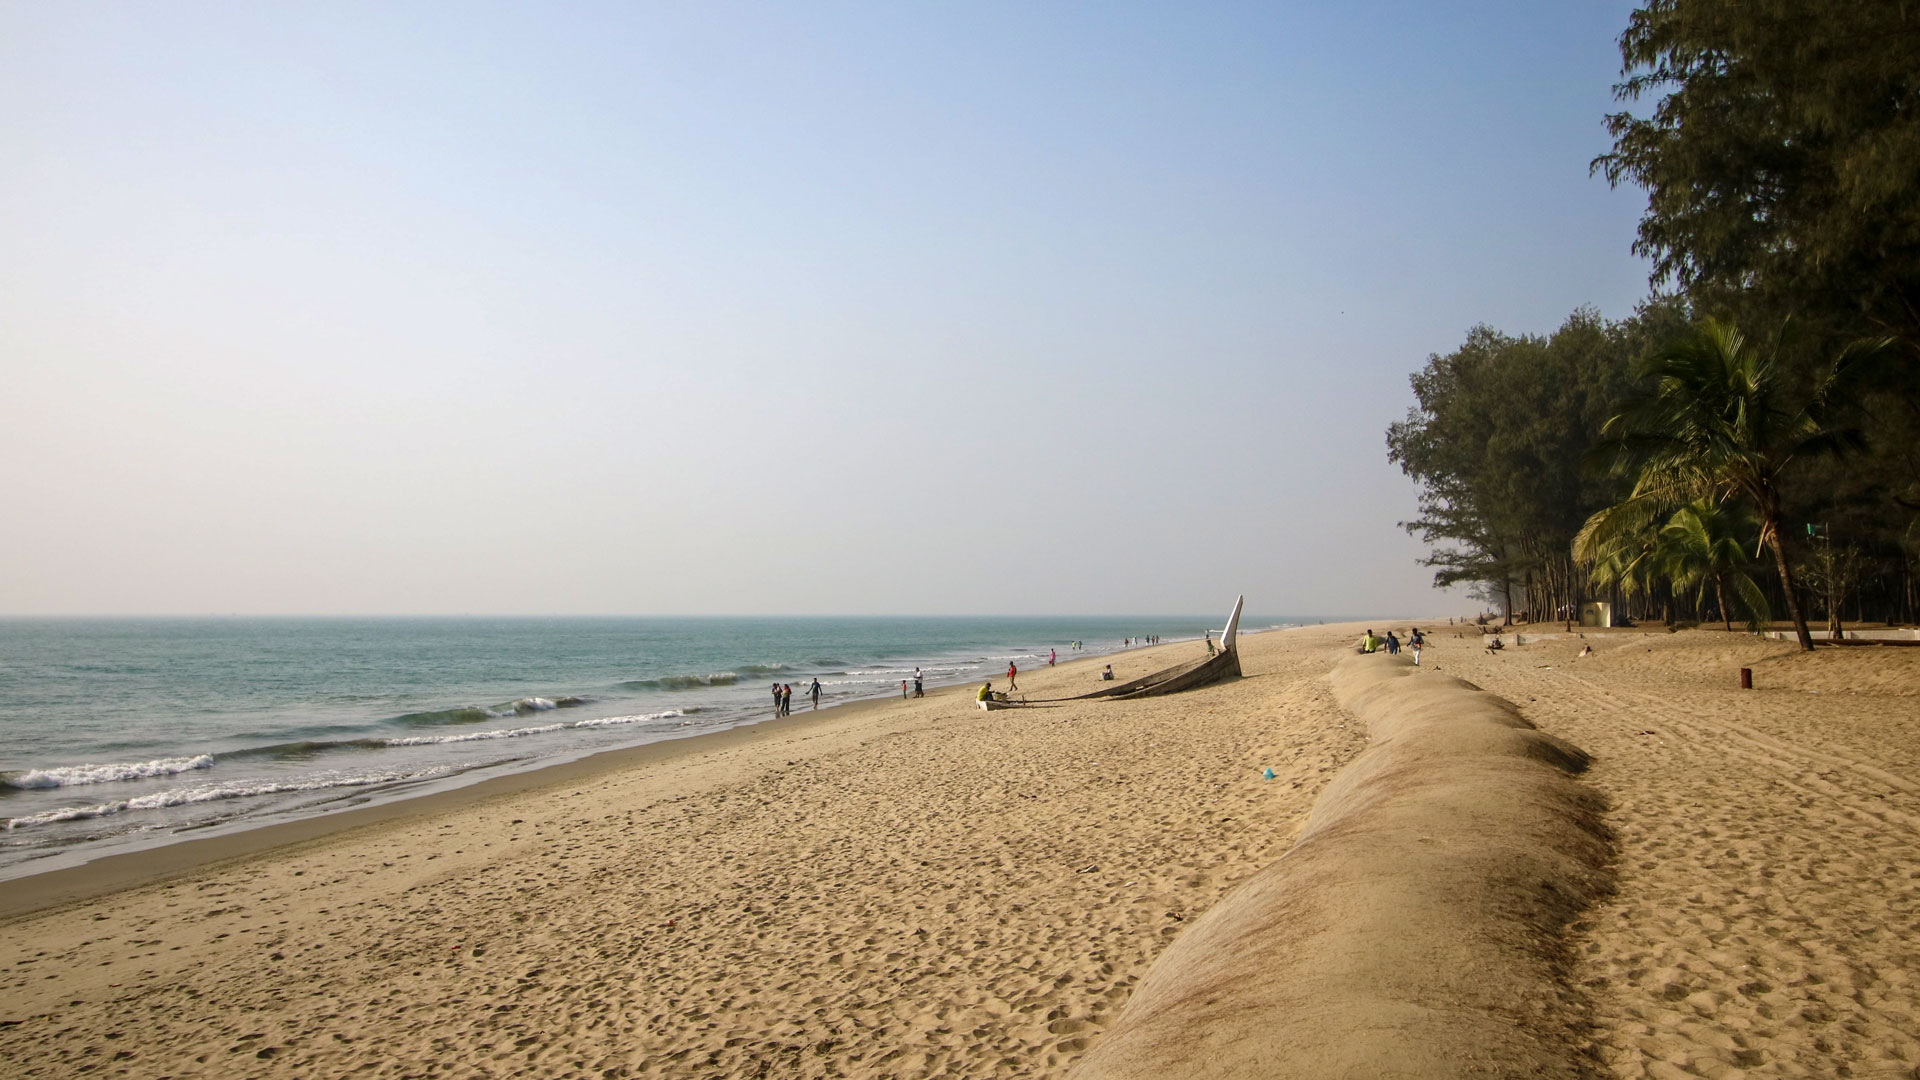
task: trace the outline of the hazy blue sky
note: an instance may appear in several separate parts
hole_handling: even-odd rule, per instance
[[[1548,331],[1583,303],[1619,318],[1646,292],[1645,265],[1628,252],[1644,196],[1591,178],[1629,3],[1063,4],[657,4],[53,3],[0,1],[0,477],[9,510],[0,541],[0,612],[947,613],[1223,611],[1237,592],[1267,613],[1431,612],[1471,606],[1435,593],[1398,521],[1413,515],[1415,488],[1386,460],[1382,430],[1411,404],[1407,375],[1483,320],[1510,331]]]

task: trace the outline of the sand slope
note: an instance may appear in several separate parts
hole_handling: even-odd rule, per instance
[[[1578,1048],[1580,1002],[1565,981],[1564,925],[1608,889],[1610,852],[1597,796],[1573,778],[1587,763],[1580,750],[1531,728],[1507,703],[1447,675],[1417,671],[1405,657],[1347,656],[1333,671],[1336,696],[1365,724],[1372,745],[1325,787],[1294,849],[1226,897],[1161,956],[1111,1031],[1073,1073],[1076,1080],[1173,1077],[1579,1077],[1586,1072]]]

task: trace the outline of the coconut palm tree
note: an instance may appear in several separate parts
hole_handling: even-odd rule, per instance
[[[1697,500],[1675,511],[1661,531],[1657,557],[1677,591],[1693,591],[1696,609],[1711,585],[1727,631],[1732,632],[1729,588],[1742,610],[1749,627],[1756,627],[1770,618],[1769,606],[1763,593],[1745,570],[1750,560],[1743,549],[1741,521],[1728,508],[1707,500]]]
[[[1598,553],[1612,537],[1642,527],[1658,513],[1703,498],[1716,502],[1735,497],[1749,505],[1760,525],[1760,544],[1771,551],[1801,649],[1813,649],[1781,531],[1780,477],[1797,460],[1856,447],[1859,435],[1853,429],[1828,426],[1829,411],[1873,361],[1892,350],[1887,339],[1851,344],[1804,400],[1790,401],[1777,350],[1760,350],[1729,324],[1709,319],[1636,367],[1646,390],[1642,398],[1608,421],[1603,430],[1616,472],[1636,474],[1629,499],[1590,518],[1575,541],[1575,552]]]
[[[1656,522],[1650,519],[1638,521],[1628,528],[1624,520],[1628,514],[1617,514],[1613,524],[1617,527],[1602,540],[1584,546],[1576,539],[1574,557],[1578,563],[1589,566],[1589,580],[1598,588],[1618,588],[1623,597],[1630,600],[1643,593],[1651,597],[1662,574],[1662,555]],[[1670,604],[1666,615],[1669,626],[1672,621]],[[1581,538],[1590,538],[1587,532]]]

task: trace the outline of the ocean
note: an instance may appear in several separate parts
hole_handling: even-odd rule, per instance
[[[0,879],[70,865],[104,854],[401,798],[611,749],[733,727],[771,718],[773,682],[793,684],[795,713],[810,707],[802,692],[814,678],[823,684],[822,707],[899,693],[900,683],[920,667],[929,686],[973,681],[1044,664],[1051,650],[1064,660],[1120,650],[1123,638],[1158,635],[1168,642],[1219,629],[1224,617],[696,617],[0,619]],[[1248,631],[1314,620],[1242,617]]]

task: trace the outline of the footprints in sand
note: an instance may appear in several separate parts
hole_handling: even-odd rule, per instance
[[[1755,663],[1759,647],[1740,639],[1702,642],[1651,638],[1649,650],[1608,654],[1579,670],[1463,660],[1477,682],[1526,705],[1528,718],[1594,753],[1589,780],[1609,796],[1621,860],[1618,896],[1593,911],[1575,938],[1577,980],[1585,985],[1595,1012],[1594,1054],[1609,1074],[1626,1077],[1771,1076],[1912,1077],[1920,1066],[1920,786],[1920,703],[1910,694],[1811,695],[1789,692],[1776,668],[1771,692],[1736,692],[1726,673]]]

